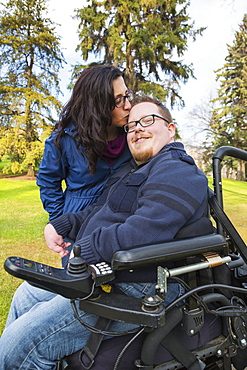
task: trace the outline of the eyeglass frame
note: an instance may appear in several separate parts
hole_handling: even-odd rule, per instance
[[[117,96],[119,97],[115,98],[115,106],[116,108],[120,108],[124,106],[126,102],[126,100],[127,98],[130,103],[134,98],[134,92],[133,90],[129,90],[125,93],[127,94],[123,96]],[[119,106],[116,104],[116,100],[121,98],[122,98],[123,98],[123,104]],[[131,100],[129,100],[129,94],[133,95],[132,96]]]
[[[123,126],[123,128],[126,133],[133,132],[138,124],[139,124],[144,128],[154,124],[155,122],[155,117],[162,119],[168,123],[168,124],[172,123],[165,119],[166,118],[160,116],[156,114],[150,114],[143,117],[138,120],[129,122]],[[153,122],[149,124],[145,125],[142,124],[141,121],[142,120],[147,117],[148,117],[151,116],[153,117]],[[135,127],[134,125],[132,130],[131,128],[131,132],[128,128],[128,125],[132,123],[135,123]]]

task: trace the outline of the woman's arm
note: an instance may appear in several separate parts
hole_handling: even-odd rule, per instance
[[[40,197],[43,204],[44,209],[49,213],[49,220],[53,219],[59,216],[63,213],[64,203],[64,196],[62,186],[62,181],[66,176],[66,165],[64,162],[58,149],[53,142],[54,134],[46,140],[43,158],[40,165],[37,177],[37,184],[40,189]]]

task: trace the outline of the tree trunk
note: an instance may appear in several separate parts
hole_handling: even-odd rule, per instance
[[[241,181],[245,181],[246,179],[245,165],[245,161],[240,161],[239,163],[238,161],[237,176],[237,180]]]
[[[32,164],[29,164],[28,167],[27,175],[25,176],[30,177],[35,177],[35,174],[34,169]]]

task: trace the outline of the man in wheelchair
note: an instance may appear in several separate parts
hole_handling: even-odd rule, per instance
[[[97,203],[80,212],[65,214],[50,222],[45,229],[45,236],[48,247],[62,255],[66,254],[64,236],[76,240],[75,255],[70,261],[69,273],[76,277],[87,275],[88,267],[93,271],[94,283],[86,287],[84,294],[80,293],[81,288],[56,290],[50,283],[46,291],[24,282],[16,291],[11,305],[6,327],[0,340],[0,361],[3,370],[55,369],[59,359],[66,358],[71,370],[87,368],[98,369],[117,369],[121,356],[115,365],[94,361],[103,337],[103,353],[115,346],[110,338],[116,335],[128,334],[119,341],[115,340],[116,348],[139,337],[134,351],[141,351],[141,360],[127,363],[118,369],[132,369],[137,368],[150,369],[164,361],[164,351],[160,359],[158,349],[160,342],[168,351],[165,361],[170,361],[174,352],[178,353],[180,365],[176,363],[173,368],[203,369],[205,364],[183,347],[173,348],[174,330],[181,321],[184,312],[183,303],[187,302],[186,319],[175,334],[181,336],[185,334],[195,339],[190,349],[197,348],[222,333],[221,320],[210,314],[203,317],[198,301],[204,308],[212,302],[211,284],[207,284],[208,292],[204,298],[200,298],[197,289],[195,266],[200,270],[208,266],[224,265],[232,260],[226,255],[229,251],[224,238],[218,234],[213,234],[213,226],[206,215],[207,205],[207,178],[196,166],[192,158],[186,154],[182,144],[174,141],[175,129],[169,112],[159,101],[143,96],[133,105],[126,128],[128,145],[135,161],[122,169],[109,180],[105,190]],[[236,352],[236,348],[225,335],[227,343],[215,345],[218,357],[225,353],[223,362],[226,369],[230,362],[229,347]],[[228,318],[233,312],[239,317],[243,317],[244,303],[239,299],[233,309],[225,314],[226,327],[230,326]],[[241,339],[244,348],[245,332],[241,331],[243,319],[231,329],[236,337]],[[106,268],[105,272],[97,275],[100,262],[112,263],[114,274]],[[232,307],[231,298],[218,292],[217,299]],[[189,272],[189,282],[175,277]],[[183,240],[197,235],[196,244]],[[25,279],[43,287],[42,283],[30,278]],[[107,308],[118,297],[112,312]],[[187,287],[195,291],[183,295]],[[83,354],[90,362],[83,365]],[[208,254],[215,248],[219,255]],[[181,266],[180,260],[187,261],[187,266]],[[200,331],[203,327],[207,329],[202,336]],[[200,252],[204,254],[204,261],[199,256]],[[191,251],[194,255],[191,268]],[[86,345],[87,351],[79,352]],[[81,255],[87,263],[86,269]],[[110,278],[101,279],[104,274]],[[242,334],[236,335],[237,328]],[[52,270],[48,270],[47,275],[52,274]],[[103,293],[111,289],[113,293]],[[147,251],[144,245],[150,245]],[[217,313],[213,305],[212,312]],[[91,336],[88,328],[94,332]],[[61,272],[61,279],[66,272]],[[111,285],[104,285],[109,280]]]

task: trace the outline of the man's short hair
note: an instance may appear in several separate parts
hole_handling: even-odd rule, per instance
[[[149,102],[154,104],[159,107],[160,113],[161,115],[168,120],[169,124],[170,123],[172,122],[172,117],[170,111],[166,108],[164,104],[157,99],[143,94],[139,94],[141,95],[137,95],[131,103],[132,103],[132,107],[140,103],[147,102]]]

